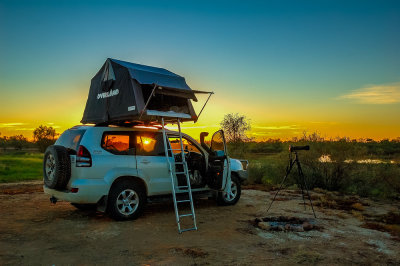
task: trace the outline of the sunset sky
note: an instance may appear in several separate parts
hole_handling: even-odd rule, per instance
[[[91,79],[108,57],[137,63],[165,68],[184,77],[192,89],[211,90],[215,92],[198,123],[184,123],[184,131],[197,137],[200,131],[215,131],[226,113],[240,113],[251,119],[252,129],[249,135],[258,139],[279,138],[285,139],[301,135],[304,130],[310,133],[317,131],[324,137],[347,136],[351,138],[395,138],[400,136],[400,1],[173,1],[0,1],[0,135],[23,134],[31,139],[33,129],[41,124],[55,127],[58,133],[81,122]],[[206,98],[199,96],[201,105]]]

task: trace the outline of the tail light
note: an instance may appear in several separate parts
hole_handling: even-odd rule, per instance
[[[92,165],[92,160],[90,152],[84,146],[80,145],[78,149],[76,160],[76,166],[79,167],[91,167]]]
[[[79,188],[71,188],[70,192],[73,193],[77,193],[79,190]]]

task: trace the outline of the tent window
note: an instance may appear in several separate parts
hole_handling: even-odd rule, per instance
[[[171,111],[178,113],[182,113],[189,114],[188,103],[188,99],[186,98],[174,96],[160,94],[156,94],[156,95],[152,97],[148,105],[147,109],[150,110],[154,110],[166,112]],[[149,85],[142,85],[142,90],[145,101],[148,99],[152,91],[153,87]]]

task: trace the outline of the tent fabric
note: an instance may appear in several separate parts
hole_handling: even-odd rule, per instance
[[[137,64],[118,60],[114,59],[109,59],[112,61],[122,66],[126,67],[129,71],[131,78],[135,79],[141,84],[148,84],[146,85],[156,84],[160,86],[180,90],[184,90],[190,92],[191,88],[187,85],[185,80],[183,77],[173,73],[165,69]]]
[[[85,124],[89,123],[96,124],[109,124],[117,122],[132,121],[149,121],[156,120],[158,116],[182,117],[187,121],[196,121],[197,117],[192,105],[191,100],[197,100],[194,93],[188,85],[183,77],[162,68],[147,66],[108,58],[98,73],[92,79],[87,101],[83,116],[81,122]],[[146,101],[151,97],[149,104],[145,109]],[[151,94],[154,88],[154,95]]]

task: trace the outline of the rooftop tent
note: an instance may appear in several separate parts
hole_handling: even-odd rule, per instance
[[[165,69],[126,62],[108,58],[97,74],[92,79],[88,97],[84,113],[81,122],[85,124],[87,123],[100,124],[108,124],[124,122],[147,121],[156,121],[160,116],[170,118],[179,117],[183,121],[196,121],[197,117],[192,105],[191,100],[197,101],[195,94],[200,91],[193,91],[186,83],[184,78]]]

